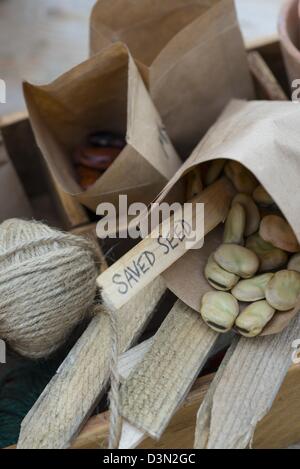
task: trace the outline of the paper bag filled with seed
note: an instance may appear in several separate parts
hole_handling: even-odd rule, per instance
[[[64,192],[74,195],[82,204],[95,211],[100,202],[110,202],[116,205],[120,194],[127,195],[129,204],[135,201],[149,203],[157,194],[180,166],[180,161],[167,135],[160,117],[153,104],[132,58],[124,45],[116,43],[63,75],[49,85],[43,86],[24,85],[24,91],[35,136],[47,163],[56,181]]]
[[[191,250],[164,274],[169,288],[183,301],[198,312],[209,327],[221,333],[234,329],[243,336],[252,337],[277,333],[283,330],[300,308],[300,219],[299,215],[300,195],[300,109],[291,102],[232,101],[183,166],[166,187],[159,200],[164,200],[176,188],[181,187],[183,201],[191,200],[205,188],[215,183],[221,177],[232,185],[232,196],[224,222],[208,234],[201,249]]]

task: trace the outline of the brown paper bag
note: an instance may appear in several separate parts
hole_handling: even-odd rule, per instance
[[[186,162],[168,184],[157,201],[164,200],[178,184],[182,182],[182,177],[192,168],[202,163],[220,158],[235,160],[241,163],[253,173],[270,194],[292,227],[300,243],[300,218],[299,214],[300,196],[300,108],[291,102],[259,101],[246,102],[235,100],[230,103],[214,126],[209,131]],[[209,256],[221,243],[223,229],[219,228],[210,233],[206,238],[202,249],[188,251],[186,255],[170,268],[164,275],[168,287],[180,299],[193,309],[199,311],[201,299],[204,293],[211,289],[204,277],[204,268]],[[291,319],[300,310],[300,301],[296,308],[290,312],[281,313],[277,312],[263,332],[263,336],[279,332],[285,328]]]
[[[126,43],[139,66],[154,102],[161,115],[170,138],[183,158],[188,156],[231,98],[254,99],[253,90],[242,39],[238,24],[233,0],[99,0],[94,7],[91,18],[91,54],[95,53],[115,41],[122,41]]]
[[[163,125],[134,63],[125,45],[118,43],[109,47],[97,55],[68,72],[49,85],[45,86],[35,86],[25,83],[24,92],[35,136],[53,176],[63,191],[72,195],[91,210],[95,210],[100,202],[110,202],[117,205],[119,194],[127,194],[129,203],[136,201],[149,203],[180,166],[180,161],[166,133]],[[108,130],[126,136],[127,145],[113,163],[91,188],[83,192],[77,182],[72,157],[75,148],[84,141],[88,134],[98,130]]]

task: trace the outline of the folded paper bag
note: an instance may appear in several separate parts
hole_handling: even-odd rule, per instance
[[[234,100],[227,107],[216,123],[208,132],[189,158],[167,185],[158,198],[158,202],[164,200],[176,187],[183,177],[191,168],[212,160],[222,158],[238,161],[251,171],[270,194],[292,227],[300,243],[300,219],[299,215],[300,195],[300,108],[291,102],[261,101],[246,102]],[[202,249],[189,251],[164,274],[169,289],[174,292],[176,296],[192,308],[199,311],[202,295],[211,289],[204,276],[204,268],[209,256],[221,243],[223,230],[219,228],[212,231],[206,238]],[[295,309],[289,312],[281,313],[277,312],[274,317],[264,330],[262,336],[277,333],[283,330],[300,309],[300,301]]]
[[[188,156],[231,98],[254,99],[253,89],[242,38],[238,23],[233,0],[99,0],[94,7],[91,18],[91,54],[97,53],[112,42],[121,41],[127,44],[142,73],[154,102],[158,109],[172,141],[183,158]]]
[[[125,45],[116,43],[66,73],[47,86],[36,86],[24,83],[24,92],[34,133],[43,155],[53,176],[63,191],[74,196],[82,204],[95,211],[100,202],[110,202],[117,206],[119,194],[127,194],[129,203],[138,201],[148,203],[155,197],[180,166],[180,161],[167,135],[159,115],[155,108],[140,76],[138,70]],[[127,145],[103,175],[87,190],[83,191],[77,182],[72,157],[77,146],[84,142],[88,134],[101,130],[115,132],[126,137]]]

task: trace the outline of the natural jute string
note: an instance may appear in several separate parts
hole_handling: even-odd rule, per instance
[[[97,264],[93,244],[85,238],[58,231],[38,222],[12,219],[0,224],[0,338],[5,340],[14,350],[25,356],[36,359],[48,356],[62,345],[65,341],[66,337],[83,318],[91,313],[96,292]]]

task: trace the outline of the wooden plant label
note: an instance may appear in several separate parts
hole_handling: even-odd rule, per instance
[[[176,213],[169,219],[164,220],[161,225],[118,261],[98,277],[97,283],[101,290],[102,297],[108,307],[117,309],[121,307],[187,252],[187,244],[189,249],[199,244],[199,238],[196,236],[194,241],[190,240],[186,244],[188,231],[195,226],[196,208],[197,203],[204,203],[204,236],[225,219],[233,196],[233,189],[231,184],[226,178],[222,178],[206,189],[196,198],[192,202],[192,211],[183,219],[176,218]],[[181,230],[180,235],[174,237],[174,232],[179,226]],[[167,229],[173,226],[172,233],[166,236]]]

